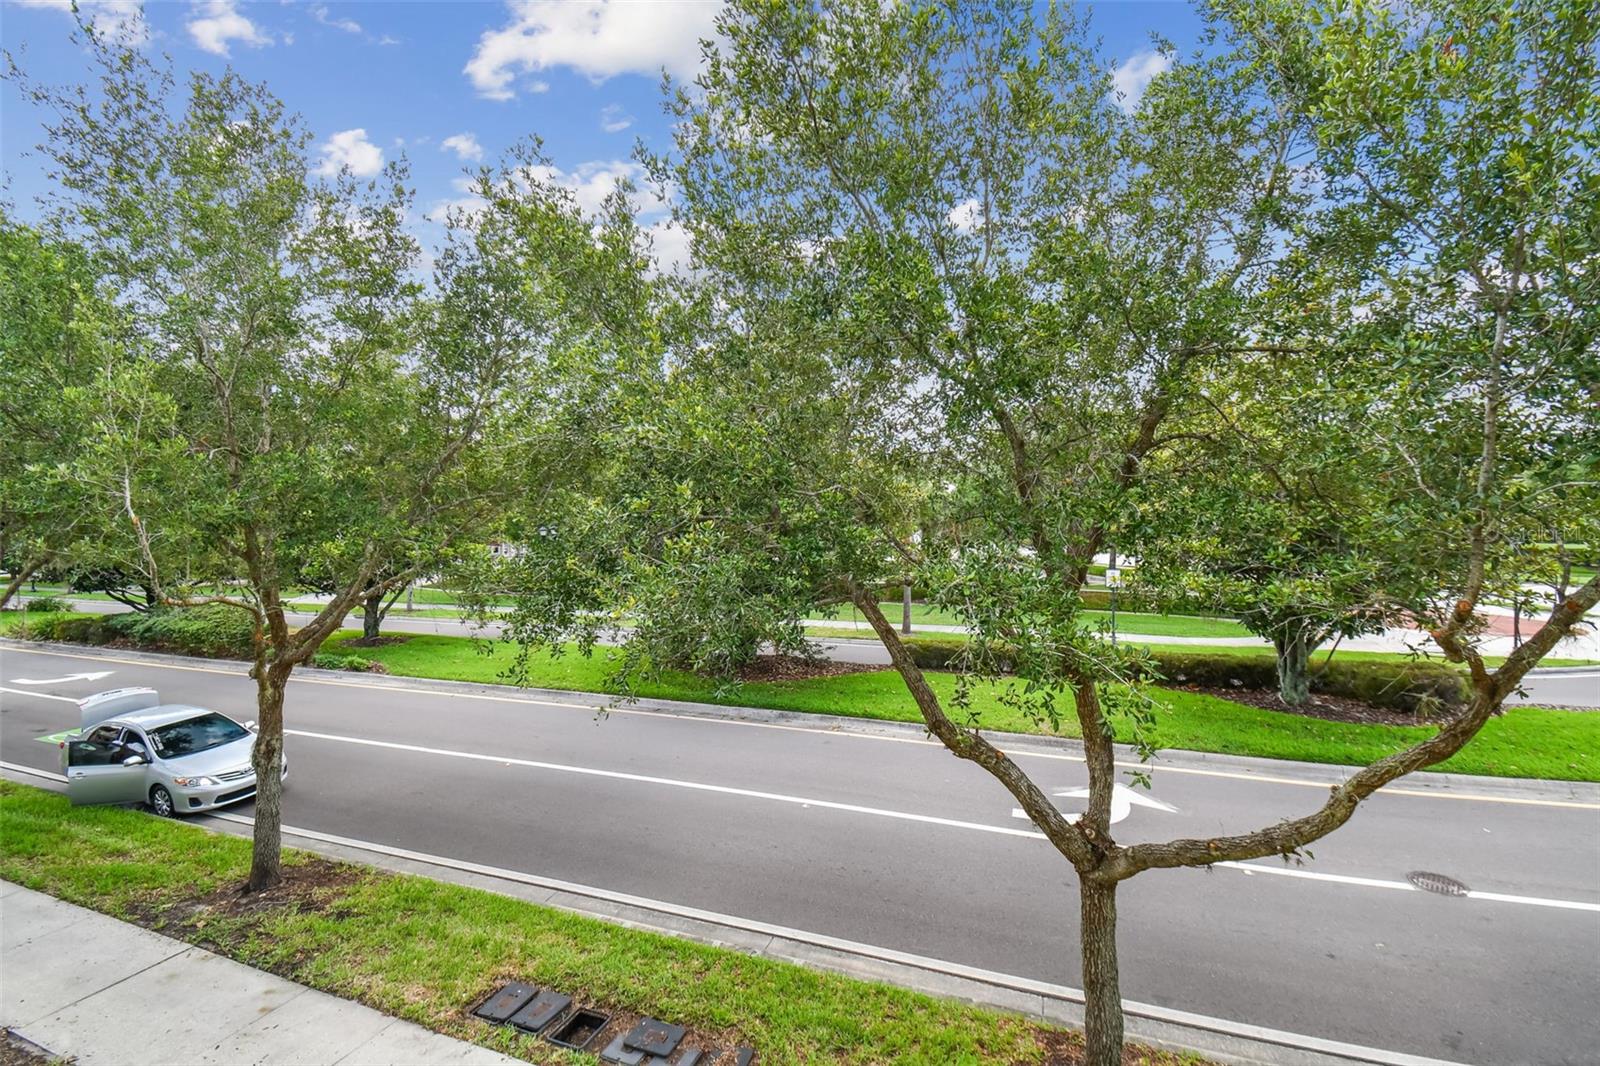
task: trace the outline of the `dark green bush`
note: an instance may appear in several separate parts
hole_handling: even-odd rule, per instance
[[[323,652],[314,656],[310,665],[317,669],[380,673],[387,673],[386,669],[382,663],[356,655],[346,655]]]
[[[904,643],[913,661],[919,668],[927,670],[940,670],[949,668],[950,663],[965,650],[967,641],[959,638],[915,638]]]
[[[1401,662],[1356,661],[1342,662],[1336,660],[1326,668],[1312,668],[1312,691],[1355,699],[1377,706],[1409,713],[1425,713],[1462,706],[1470,697],[1470,686],[1461,672],[1445,663],[1425,661]],[[1164,652],[1151,656],[1164,681],[1206,688],[1275,689],[1277,685],[1276,665],[1273,656]],[[959,639],[920,638],[905,642],[914,662],[924,670],[948,670],[967,645]]]
[[[1313,692],[1356,699],[1376,706],[1412,713],[1459,707],[1470,698],[1470,684],[1460,671],[1444,663],[1424,661],[1398,662],[1362,661],[1335,661],[1325,668],[1313,666],[1311,685]],[[1212,688],[1275,689],[1277,685],[1276,664],[1272,656],[1237,656],[1196,653],[1160,653],[1153,656],[1166,681]]]
[[[12,629],[11,635],[21,639],[48,641],[65,641],[92,644],[104,643],[106,638],[100,630],[101,616],[80,616],[69,613],[53,613],[27,616],[21,624]]]
[[[107,616],[103,625],[113,639],[121,639],[140,646],[187,654],[214,657],[251,657],[253,648],[253,622],[245,611],[221,604],[187,608],[168,608]]]
[[[49,596],[41,596],[29,599],[25,603],[24,610],[28,612],[66,612],[74,610],[72,604],[62,599]]]

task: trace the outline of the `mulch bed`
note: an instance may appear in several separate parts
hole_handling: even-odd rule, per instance
[[[1425,724],[1439,724],[1449,719],[1449,715],[1421,718],[1411,713],[1373,705],[1353,698],[1314,692],[1302,706],[1292,706],[1283,702],[1275,689],[1212,687],[1193,685],[1163,685],[1162,687],[1188,692],[1205,694],[1264,709],[1332,721],[1349,723],[1410,726]]]
[[[747,682],[766,681],[786,681],[838,676],[884,669],[881,665],[831,661],[824,659],[809,659],[797,656],[769,656],[759,657],[740,672],[740,679]]]

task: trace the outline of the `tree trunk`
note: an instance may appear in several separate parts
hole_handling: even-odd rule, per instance
[[[1084,1024],[1086,1045],[1085,1066],[1121,1066],[1124,1026],[1120,992],[1116,938],[1116,881],[1101,882],[1084,878],[1080,882],[1081,938],[1081,960],[1085,1009]]]
[[[375,593],[364,599],[363,612],[363,639],[369,641],[375,640],[379,636],[381,622],[385,613],[382,593]]]
[[[254,892],[269,889],[281,883],[281,782],[284,690],[290,669],[271,665],[258,672],[258,736],[251,760],[258,781],[255,801],[252,861],[246,892]]]
[[[1310,673],[1310,657],[1314,647],[1305,627],[1291,624],[1274,637],[1275,646],[1279,697],[1288,706],[1298,706],[1304,704],[1309,697]]]
[[[0,608],[4,607],[18,592],[24,582],[30,582],[31,591],[36,589],[36,585],[31,585],[32,580],[38,569],[44,565],[45,559],[38,559],[24,564],[0,592]]]

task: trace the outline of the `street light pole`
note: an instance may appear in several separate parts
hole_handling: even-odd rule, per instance
[[[1113,646],[1117,645],[1116,626],[1117,591],[1121,584],[1121,571],[1113,565],[1107,568],[1105,576],[1109,595],[1111,638]]]
[[[903,608],[902,617],[902,632],[909,635],[912,631],[912,586],[909,582],[903,584],[902,604]]]

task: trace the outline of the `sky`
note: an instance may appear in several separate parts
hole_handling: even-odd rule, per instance
[[[638,142],[657,152],[670,146],[670,126],[661,108],[660,71],[688,80],[696,73],[699,38],[710,35],[718,0],[443,0],[346,2],[307,0],[79,0],[80,11],[101,29],[127,33],[153,53],[170,55],[177,69],[219,72],[230,65],[250,80],[264,81],[315,134],[314,154],[324,169],[348,165],[359,177],[404,154],[411,165],[421,231],[462,193],[463,169],[487,162],[530,134],[541,137],[562,181],[573,185],[582,204],[596,205],[620,175],[639,176],[631,156]],[[1165,64],[1150,43],[1156,32],[1183,49],[1195,43],[1201,23],[1188,2],[1121,2],[1090,5],[1092,28],[1118,66],[1117,85],[1132,99]],[[80,83],[91,75],[84,51],[70,41],[72,0],[0,0],[0,42],[32,77],[56,84]],[[8,80],[0,84],[0,197],[25,218],[37,216],[33,198],[49,189],[44,166],[33,150],[44,135],[35,110]],[[671,234],[658,229],[657,252],[669,260],[677,254]],[[643,222],[660,224],[666,208],[642,202]]]

